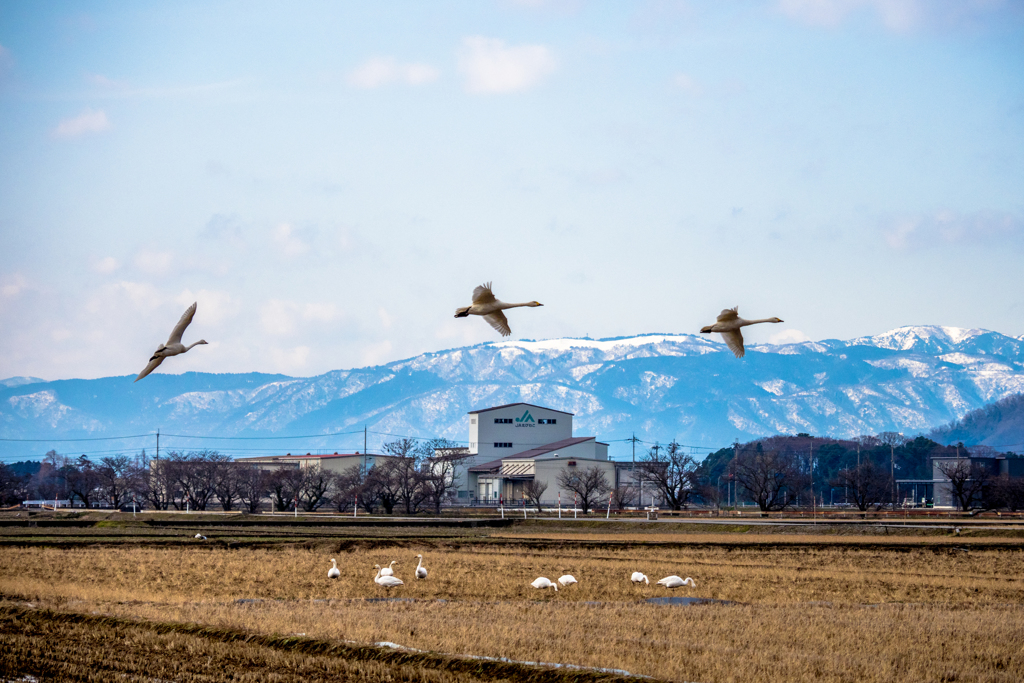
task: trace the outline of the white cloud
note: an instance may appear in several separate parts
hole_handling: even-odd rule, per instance
[[[696,96],[702,95],[704,90],[702,85],[697,81],[687,74],[683,73],[677,73],[673,79],[673,85],[687,93]]]
[[[806,334],[799,330],[793,329],[785,329],[781,331],[771,334],[768,340],[768,344],[789,344],[810,341],[810,339]]]
[[[336,306],[330,303],[307,303],[302,308],[302,315],[305,320],[319,322],[330,322],[334,320],[338,317],[338,312]]]
[[[393,356],[392,351],[393,349],[392,344],[388,339],[368,345],[364,348],[361,355],[361,364],[365,366],[373,366],[385,363],[391,360]]]
[[[277,348],[271,349],[271,354],[276,371],[286,374],[291,374],[302,371],[306,366],[308,362],[310,354],[310,347],[306,346],[298,346],[291,348]]]
[[[52,132],[52,137],[60,139],[69,139],[76,138],[89,133],[99,133],[112,127],[105,111],[86,108],[78,116],[61,120],[57,126]]]
[[[391,328],[393,322],[393,318],[385,308],[381,307],[378,311],[378,314],[383,328],[387,329]]]
[[[1024,217],[1016,214],[984,211],[965,214],[947,210],[929,214],[907,215],[896,217],[884,223],[883,236],[887,244],[894,249],[901,250],[914,249],[947,244],[989,244],[1012,248],[1024,247]]]
[[[270,299],[263,307],[260,312],[260,321],[263,329],[266,333],[276,335],[284,335],[292,333],[295,329],[294,316],[294,305],[288,302],[277,299]]]
[[[0,296],[6,299],[12,299],[16,297],[27,288],[27,280],[20,274],[16,274],[7,277],[2,285],[0,285]]]
[[[333,303],[301,303],[279,299],[272,299],[267,301],[260,312],[260,319],[263,330],[269,334],[282,336],[295,333],[298,321],[321,324],[336,321],[341,315]]]
[[[195,292],[187,288],[173,300],[182,308],[182,312],[194,302],[197,303],[196,322],[201,320],[202,324],[217,324],[236,315],[239,307],[235,299],[227,291],[202,289]]]
[[[400,82],[410,85],[422,85],[436,81],[440,74],[438,70],[428,64],[418,63],[401,63],[392,57],[376,57],[368,60],[348,73],[348,82],[355,87],[370,89],[396,82]]]
[[[465,75],[467,91],[477,93],[507,93],[525,90],[537,84],[546,76],[555,70],[557,62],[552,51],[543,45],[506,46],[505,42],[499,39],[474,36],[465,38],[459,53],[459,69]]]
[[[294,227],[286,223],[281,223],[273,231],[274,240],[281,248],[283,253],[287,256],[291,257],[300,255],[308,251],[309,245],[299,237]]]
[[[173,253],[169,252],[160,252],[144,250],[137,253],[134,259],[134,265],[140,270],[150,274],[165,274],[170,270],[173,259]]]
[[[119,262],[113,256],[108,256],[94,262],[92,268],[94,271],[102,274],[110,274],[117,270],[120,266]]]

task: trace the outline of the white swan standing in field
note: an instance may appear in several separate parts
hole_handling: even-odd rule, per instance
[[[578,582],[575,577],[570,574],[565,574],[558,578],[557,582],[563,587],[574,584],[577,584]]]
[[[691,587],[695,587],[695,583],[693,579],[689,577],[684,579],[676,575],[673,575],[663,578],[656,583],[667,588],[677,588],[688,584]]]
[[[203,540],[207,540],[207,537],[199,533],[198,533],[193,537],[196,539]]]
[[[182,354],[197,345],[209,343],[202,339],[186,347],[181,342],[182,335],[192,320],[197,308],[197,303],[194,302],[181,317],[173,329],[166,343],[161,345],[154,353],[146,366],[134,381],[136,382],[145,377],[158,367],[166,357]]]
[[[383,568],[380,572],[381,576],[393,576],[394,574],[393,567],[398,561],[392,561],[388,567]]]
[[[506,303],[496,299],[491,290],[491,283],[489,282],[474,288],[471,306],[456,309],[455,318],[466,317],[473,315],[481,315],[497,331],[503,336],[509,336],[511,332],[506,317],[502,311],[508,309],[518,307],[538,307],[544,305],[536,301],[524,303]]]
[[[419,561],[415,571],[415,577],[418,579],[427,579],[427,569],[422,566],[422,555],[418,554],[416,557],[420,560]]]
[[[633,572],[630,578],[631,582],[636,583],[644,583],[649,585],[649,580],[647,576],[641,572],[637,571],[638,572]]]
[[[559,591],[557,583],[554,583],[545,577],[539,577],[530,584],[533,588],[538,589],[554,588],[555,592]]]
[[[377,576],[373,579],[378,585],[389,589],[393,587],[404,585],[403,581],[392,575],[382,575],[383,570],[381,569],[380,565],[374,565],[374,568],[378,570]]]
[[[741,327],[762,323],[781,323],[785,321],[775,317],[766,319],[746,320],[739,317],[738,306],[731,309],[725,309],[719,315],[715,324],[703,327],[700,333],[720,333],[729,349],[739,358],[743,357],[745,353],[742,335],[740,331]]]
[[[336,559],[332,558],[331,560],[332,564],[332,568],[329,570],[327,575],[329,579],[335,579],[340,578],[340,570],[337,568]]]

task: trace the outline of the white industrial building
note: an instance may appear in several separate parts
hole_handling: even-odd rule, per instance
[[[515,403],[469,412],[469,456],[459,474],[459,502],[497,503],[501,501],[521,501],[522,487],[526,481],[538,481],[548,485],[543,497],[545,503],[555,504],[561,494],[562,503],[572,503],[573,493],[558,488],[557,476],[565,468],[585,468],[596,467],[604,471],[609,485],[616,486],[619,481],[615,463],[608,460],[608,444],[597,441],[595,436],[573,436],[572,413],[524,403]]]

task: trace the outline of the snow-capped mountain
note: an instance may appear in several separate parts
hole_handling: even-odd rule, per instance
[[[391,435],[442,436],[455,440],[467,439],[466,412],[521,400],[575,413],[576,432],[612,442],[635,434],[642,439],[714,447],[767,434],[805,432],[821,435],[850,436],[888,431],[923,432],[1000,398],[1024,391],[1024,340],[989,331],[916,325],[853,340],[750,346],[744,359],[738,360],[716,339],[691,335],[652,334],[616,339],[564,339],[499,342],[429,353],[381,366],[335,371],[307,379],[272,375],[156,374],[135,385],[130,377],[45,382],[0,388],[0,438],[51,439],[137,435],[151,432],[212,437],[279,437],[273,441],[221,441],[164,436],[163,447],[212,448],[235,453],[261,448],[292,451],[362,447],[362,426],[368,425],[371,450]],[[67,453],[153,448],[152,438],[141,441],[67,443],[57,442],[0,442],[3,459],[40,454],[51,447]],[[359,435],[306,438],[279,438],[358,431]],[[627,447],[614,443],[610,454],[624,456]]]

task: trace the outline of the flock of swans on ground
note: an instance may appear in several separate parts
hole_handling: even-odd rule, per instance
[[[405,585],[403,581],[394,575],[394,566],[399,563],[393,560],[386,568],[376,563],[373,568],[378,570],[373,582],[386,589]],[[553,588],[556,593],[559,586],[566,587],[580,582],[572,575],[567,573],[561,576],[554,582],[545,577],[539,577],[529,584],[534,588],[539,589]],[[667,588],[676,588],[684,586],[697,587],[695,582],[691,577],[682,578],[676,575],[672,575],[657,581],[657,585]],[[418,563],[415,572],[416,579],[426,579],[428,575],[427,569],[423,565],[423,554],[417,554]],[[632,583],[649,585],[649,578],[641,572],[633,572],[630,578]],[[328,571],[327,575],[329,579],[338,579],[341,575],[336,559],[331,558],[332,567]]]
[[[503,310],[520,307],[538,307],[544,305],[536,301],[521,303],[508,303],[498,300],[494,295],[489,282],[474,288],[471,305],[456,309],[455,317],[459,318],[477,315],[481,317],[503,336],[508,336],[512,333]],[[738,307],[723,310],[718,316],[716,323],[702,328],[700,333],[719,333],[730,350],[740,359],[745,353],[742,335],[740,331],[742,327],[760,323],[778,323],[785,322],[776,317],[756,320],[747,320],[739,317]],[[185,347],[181,340],[184,332],[191,322],[197,308],[197,301],[187,309],[173,329],[166,343],[160,345],[150,358],[148,363],[135,379],[136,382],[145,377],[158,367],[167,357],[183,354],[195,346],[209,343],[202,339]]]

